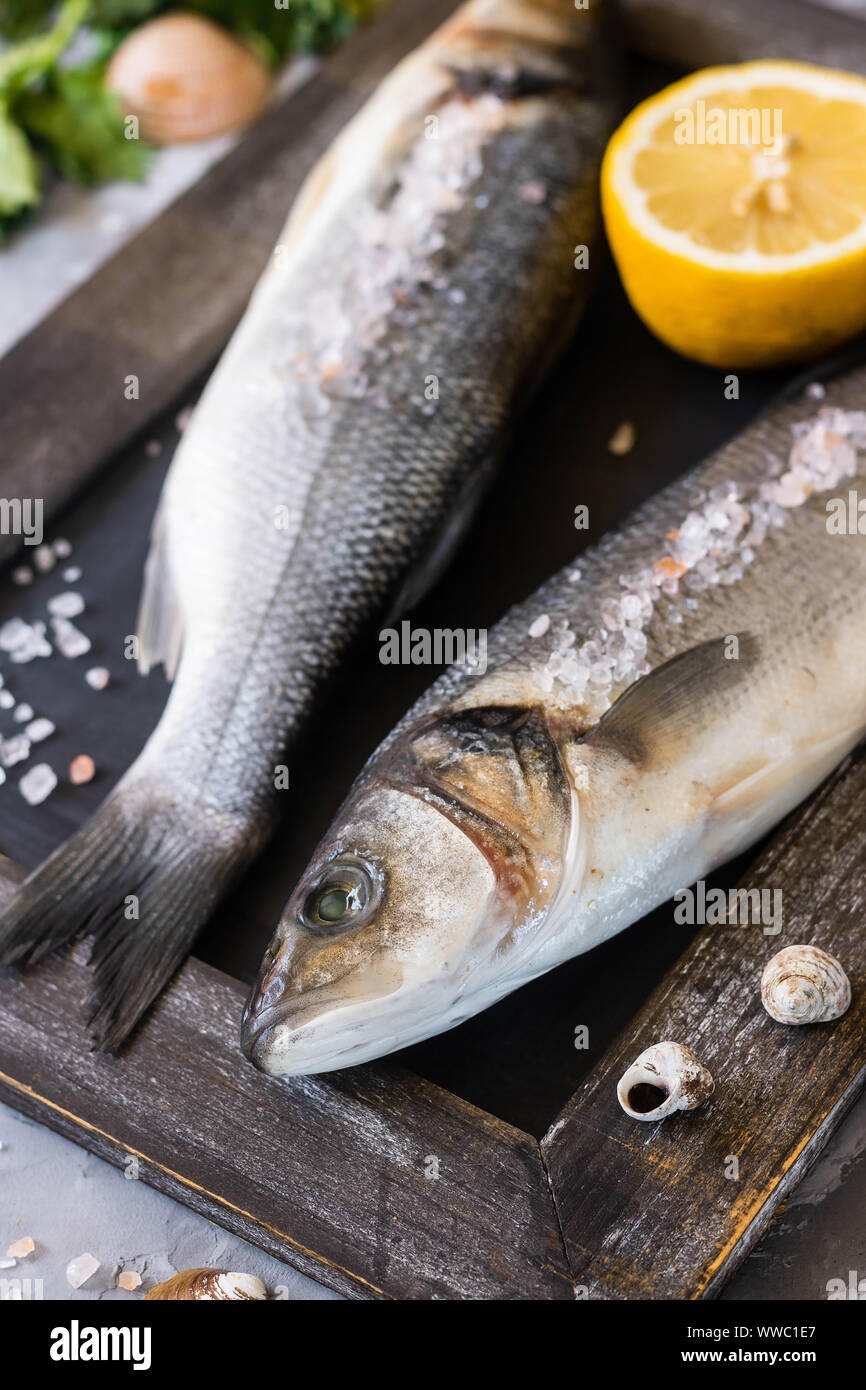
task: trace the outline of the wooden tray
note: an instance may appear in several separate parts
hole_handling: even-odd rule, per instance
[[[78,1019],[86,982],[82,953],[0,979],[0,1086],[8,1102],[349,1297],[539,1299],[712,1297],[736,1268],[864,1084],[866,933],[861,929],[866,828],[857,803],[866,783],[866,759],[851,760],[759,853],[716,880],[785,888],[783,934],[766,939],[757,928],[701,928],[692,937],[663,909],[596,951],[567,964],[459,1028],[377,1065],[326,1077],[275,1082],[251,1070],[236,1046],[241,1003],[283,899],[362,761],[428,679],[418,668],[381,668],[373,652],[337,682],[292,769],[293,805],[281,835],[210,925],[196,951],[120,1059],[91,1054]],[[7,493],[67,497],[103,462],[113,464],[61,520],[82,566],[95,656],[116,667],[118,635],[132,630],[147,530],[175,433],[170,403],[187,399],[239,314],[306,166],[380,77],[450,9],[449,3],[400,0],[324,64],[319,77],[263,120],[230,155],[1,362]],[[741,427],[779,384],[779,377],[742,377],[739,402],[724,401],[720,375],[676,360],[640,328],[608,271],[577,339],[518,430],[500,481],[450,572],[416,615],[427,626],[486,625],[574,554],[573,504],[589,504],[593,540],[645,497]],[[0,801],[0,897],[85,817],[135,755],[161,711],[165,682],[122,677],[97,698],[53,659],[29,666],[40,712],[61,713],[49,760],[59,767],[78,751],[97,750],[102,779],[78,791],[61,787],[41,808],[26,808],[10,787]],[[765,959],[783,944],[814,940],[844,959],[856,993],[851,1011],[833,1028],[780,1030],[761,1011],[757,982]],[[716,1074],[717,1095],[700,1113],[652,1127],[631,1124],[617,1107],[614,1081],[641,1047],[668,1034],[692,1044]],[[613,464],[605,443],[623,417],[638,422],[638,447]],[[148,386],[135,407],[107,385],[131,371]],[[659,86],[670,74],[643,67],[631,73],[630,95]],[[25,610],[30,597],[0,584],[0,618]],[[589,1025],[590,1049],[574,1050],[575,1025]],[[731,1154],[739,1160],[739,1180],[726,1178]],[[163,452],[143,449],[142,428]]]

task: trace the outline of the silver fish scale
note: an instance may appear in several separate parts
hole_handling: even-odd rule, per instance
[[[449,512],[468,508],[500,446],[514,396],[584,300],[587,276],[573,268],[574,244],[593,242],[597,224],[595,182],[610,113],[594,102],[560,91],[540,104],[536,120],[496,133],[484,146],[482,168],[459,208],[439,219],[445,245],[429,258],[434,283],[395,284],[378,336],[351,333],[343,348],[362,347],[357,374],[367,382],[355,397],[330,396],[326,413],[306,412],[297,394],[297,359],[329,336],[315,320],[324,287],[353,284],[348,318],[364,321],[364,267],[358,275],[358,205],[343,206],[317,247],[289,277],[272,268],[206,391],[169,479],[165,507],[167,542],[185,621],[185,649],[175,688],[155,745],[183,779],[207,773],[206,794],[226,809],[240,810],[267,797],[273,767],[314,695],[371,612],[379,609],[434,540]],[[427,414],[423,385],[430,372],[439,376],[440,399]],[[273,514],[282,503],[290,509],[287,530],[277,529]],[[381,181],[370,204],[388,211]],[[388,186],[400,188],[399,169]]]
[[[557,622],[569,625],[577,645],[603,626],[601,611],[605,598],[623,598],[621,579],[650,569],[671,550],[667,537],[717,486],[736,482],[745,498],[787,469],[796,424],[814,419],[817,406],[801,397],[778,404],[692,472],[649,500],[624,523],[508,612],[489,634],[487,670],[483,677],[455,666],[444,673],[407,714],[366,766],[361,778],[370,779],[393,740],[403,731],[439,710],[500,701],[536,703],[562,708],[556,690],[547,695],[536,690],[530,674],[544,666]],[[765,539],[754,548],[754,560],[734,582],[693,589],[685,575],[675,596],[657,602],[642,629],[647,641],[646,670],[708,639],[745,632],[759,637],[761,656],[750,688],[756,689],[762,673],[775,683],[782,701],[793,671],[803,669],[818,641],[835,632],[840,659],[847,645],[863,659],[866,652],[866,535],[837,536],[827,533],[827,498],[847,495],[850,488],[866,498],[866,464],[860,452],[854,475],[825,490],[816,490],[803,504],[783,509],[782,525],[769,528]],[[858,412],[866,408],[866,369],[858,369],[829,384],[822,406]],[[578,724],[593,725],[600,711],[578,702],[570,708]],[[542,637],[530,638],[529,627],[543,614],[550,618],[550,628]],[[614,701],[629,681],[613,685],[606,703]],[[576,583],[571,579],[576,567],[581,575]]]

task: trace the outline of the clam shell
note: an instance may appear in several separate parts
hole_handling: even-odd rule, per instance
[[[843,967],[834,957],[816,947],[808,945],[794,945],[779,951],[765,966],[761,981],[761,995],[764,1008],[776,1021],[794,1026],[834,1020],[844,1014],[851,1002],[851,988]]]
[[[147,1301],[258,1301],[267,1299],[267,1290],[263,1282],[255,1276],[216,1268],[201,1267],[183,1270],[168,1280],[154,1287],[146,1296]]]
[[[119,46],[107,69],[106,83],[119,96],[124,112],[138,116],[142,138],[159,143],[179,143],[212,137],[248,124],[262,109],[270,88],[270,75],[261,60],[245,45],[206,18],[181,12],[156,18],[137,29]]]
[[[621,1107],[631,1117],[638,1120],[654,1122],[680,1110],[691,1110],[702,1104],[714,1091],[714,1082],[710,1073],[686,1046],[673,1041],[664,1041],[647,1048],[624,1073],[617,1086],[617,1094]]]

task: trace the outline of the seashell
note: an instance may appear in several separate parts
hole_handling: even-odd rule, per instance
[[[818,948],[808,945],[793,945],[778,952],[765,966],[761,980],[761,995],[764,1008],[778,1022],[793,1025],[832,1021],[845,1013],[851,1002],[850,983],[841,964],[831,955]]]
[[[710,1073],[684,1045],[671,1041],[663,1041],[645,1049],[618,1082],[617,1095],[623,1110],[634,1119],[645,1121],[657,1121],[679,1110],[690,1110],[699,1106],[711,1096],[714,1090],[714,1082]]]
[[[222,1269],[205,1267],[183,1270],[168,1280],[154,1287],[146,1296],[146,1301],[238,1301],[265,1300],[267,1296],[266,1286],[258,1277],[244,1273],[232,1272]]]
[[[249,123],[265,105],[271,78],[265,65],[249,48],[206,17],[180,12],[158,17],[135,30],[120,45],[107,66],[106,85],[118,95],[125,110],[139,117],[141,137],[163,144],[198,140],[219,135]]]

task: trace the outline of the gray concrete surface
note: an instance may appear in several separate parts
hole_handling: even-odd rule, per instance
[[[28,1235],[35,1241],[36,1251],[7,1268],[0,1268],[0,1278],[42,1281],[39,1291],[46,1300],[86,1301],[142,1298],[149,1288],[187,1267],[210,1266],[257,1274],[265,1283],[272,1298],[292,1300],[333,1299],[339,1297],[175,1202],[39,1125],[0,1104],[0,1265],[4,1262],[10,1244]],[[68,1284],[65,1271],[70,1260],[88,1251],[100,1262],[100,1269],[77,1291]],[[137,1270],[143,1282],[134,1294],[116,1287],[120,1270]]]
[[[723,1299],[754,1300],[821,1300],[851,1296],[851,1289],[863,1283],[857,1297],[866,1301],[866,1096],[862,1097],[832,1138],[818,1161],[774,1218],[766,1234],[723,1293]],[[838,1280],[844,1283],[846,1292],[841,1295]]]

